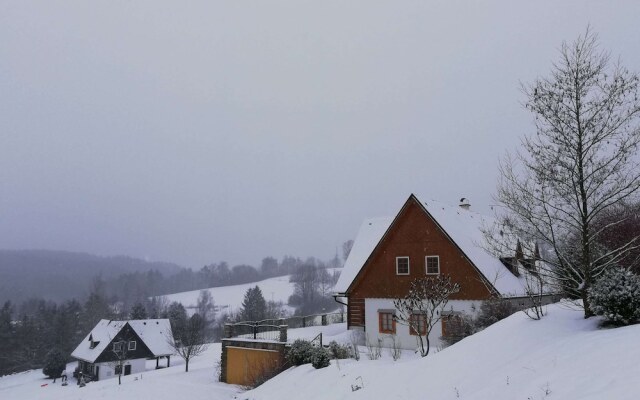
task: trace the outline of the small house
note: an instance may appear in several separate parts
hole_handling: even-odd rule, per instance
[[[157,319],[116,321],[103,319],[97,324],[72,353],[72,357],[78,360],[78,367],[75,373],[80,373],[92,380],[101,380],[120,375],[129,375],[145,371],[148,360],[155,360],[155,368],[161,368],[160,360],[166,360],[163,366],[170,366],[170,356],[174,353],[172,348],[169,344],[169,339],[172,334],[169,319]]]

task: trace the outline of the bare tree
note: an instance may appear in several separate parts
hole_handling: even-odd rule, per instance
[[[123,328],[116,336],[112,344],[110,361],[109,365],[113,367],[115,373],[118,377],[118,384],[121,385],[121,378],[124,372],[125,366],[130,357],[137,347],[134,340],[136,336],[132,333],[132,329],[127,323]]]
[[[449,297],[460,290],[460,285],[453,282],[449,276],[445,275],[439,275],[434,277],[423,277],[417,278],[411,282],[409,293],[404,298],[400,299],[394,300],[394,305],[397,311],[394,319],[398,322],[409,327],[416,336],[419,346],[421,356],[424,357],[428,355],[430,347],[430,343],[429,336],[434,327],[443,317],[443,312],[449,300]]]
[[[199,296],[197,300],[196,312],[202,317],[204,325],[205,333],[206,338],[212,338],[213,333],[211,328],[215,319],[215,304],[212,296],[209,290],[204,289],[199,292]]]
[[[191,359],[200,355],[208,348],[208,343],[206,343],[205,326],[203,318],[198,314],[194,314],[187,322],[183,328],[178,330],[172,330],[172,335],[167,338],[169,344],[180,357],[184,359],[185,363],[185,372],[189,372],[189,363]]]
[[[559,61],[554,64],[549,78],[541,78],[522,89],[527,97],[526,106],[535,116],[536,133],[523,138],[522,149],[513,155],[507,155],[500,166],[500,178],[496,199],[502,206],[498,213],[500,226],[487,236],[499,246],[512,246],[516,237],[525,239],[522,245],[539,243],[551,249],[541,256],[541,273],[569,294],[582,299],[586,318],[592,315],[587,293],[594,281],[640,243],[637,235],[611,248],[600,247],[604,233],[623,223],[627,217],[622,214],[611,214],[604,226],[595,224],[611,207],[636,197],[640,188],[640,167],[636,153],[640,142],[638,87],[638,76],[628,71],[618,62],[612,64],[608,53],[600,50],[596,36],[588,27],[586,33],[570,44],[563,43]]]
[[[343,257],[344,261],[346,261],[352,249],[354,242],[353,240],[348,240],[344,242],[342,246],[343,253]]]

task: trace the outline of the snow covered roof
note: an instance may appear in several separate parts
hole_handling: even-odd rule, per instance
[[[511,273],[499,259],[484,249],[485,239],[481,229],[491,226],[495,222],[492,218],[484,216],[473,211],[431,200],[425,201],[414,195],[417,200],[461,250],[503,297],[524,296],[525,272],[519,277]],[[356,237],[353,247],[334,290],[339,294],[345,293],[393,221],[393,218],[376,218],[365,220]]]
[[[432,200],[424,200],[415,196],[433,218],[451,238],[461,250],[503,297],[519,296],[524,295],[525,276],[524,272],[519,278],[508,270],[499,258],[488,252],[485,248],[486,240],[483,233],[483,229],[494,225],[494,219],[470,210],[466,210],[458,206],[453,206]],[[512,250],[515,252],[515,245]]]
[[[169,355],[173,354],[173,350],[167,341],[167,336],[172,334],[169,319],[156,319],[117,321],[102,319],[83,340],[72,353],[72,357],[90,362],[94,362],[118,333],[128,323],[140,338],[156,357]]]
[[[391,224],[394,218],[390,217],[382,217],[368,219],[363,222],[357,234],[353,245],[337,283],[333,290],[338,293],[344,293],[350,285]]]

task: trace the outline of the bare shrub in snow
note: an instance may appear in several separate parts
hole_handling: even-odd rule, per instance
[[[608,321],[616,324],[625,325],[631,324],[640,320],[640,277],[625,269],[621,268],[614,268],[605,272],[591,288],[589,292],[589,299],[592,305],[593,310],[596,315],[601,315]]]
[[[395,361],[399,360],[401,358],[402,354],[400,339],[394,334],[395,335],[389,335],[389,338],[391,342],[391,347],[389,348],[391,357]]]
[[[397,311],[394,319],[400,323],[408,326],[416,335],[418,343],[418,349],[423,357],[428,355],[430,346],[429,335],[435,326],[443,317],[442,312],[446,306],[450,296],[460,290],[460,285],[453,282],[449,276],[445,275],[441,275],[434,277],[422,277],[415,279],[411,282],[409,293],[404,298],[400,299],[394,300],[394,306]]]
[[[355,330],[357,331],[352,331],[350,338],[350,344],[352,348],[353,352],[353,358],[357,361],[361,360],[360,359],[360,355],[359,346],[363,341],[363,337],[364,333],[361,331],[359,331]]]
[[[380,358],[382,353],[381,349],[382,347],[382,339],[378,339],[374,341],[371,341],[367,335],[366,341],[367,353],[367,355],[370,360],[376,360]]]

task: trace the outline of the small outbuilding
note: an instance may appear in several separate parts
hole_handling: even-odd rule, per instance
[[[145,371],[147,360],[156,360],[156,368],[161,368],[160,359],[166,359],[162,366],[170,366],[170,357],[174,352],[168,341],[172,334],[169,319],[157,319],[116,321],[103,319],[97,324],[72,353],[72,357],[78,360],[78,367],[73,376],[80,374],[92,380],[99,380],[111,378],[120,375],[129,375]]]

